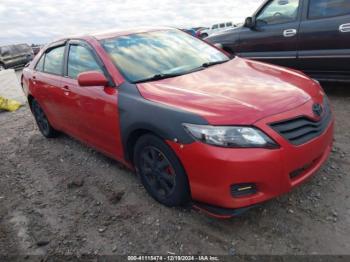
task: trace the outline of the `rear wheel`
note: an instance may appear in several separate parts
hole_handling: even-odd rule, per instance
[[[186,174],[180,162],[175,154],[168,145],[159,138],[153,135],[144,135],[136,142],[134,153],[134,163],[137,171],[145,188],[151,196],[159,202],[167,206],[178,206],[186,204],[190,199],[190,192]]]
[[[32,111],[37,124],[40,131],[45,137],[50,138],[57,137],[58,133],[58,131],[53,128],[49,122],[44,112],[37,101],[34,99],[31,104]]]

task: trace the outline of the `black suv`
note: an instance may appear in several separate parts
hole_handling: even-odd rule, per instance
[[[216,45],[233,54],[262,61],[298,69],[319,80],[328,81],[350,81],[350,0],[267,0],[252,17],[248,17],[242,27],[225,31],[206,38],[207,41]]]
[[[21,66],[23,66],[33,59],[34,56],[32,48],[29,45],[25,44],[18,44],[16,45],[0,46],[0,70],[1,70],[9,68],[17,68]]]

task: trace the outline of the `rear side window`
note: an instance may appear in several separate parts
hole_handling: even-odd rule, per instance
[[[46,53],[44,65],[44,72],[58,75],[62,75],[63,69],[64,54],[65,46],[62,46],[52,49]]]
[[[35,70],[42,72],[44,68],[44,59],[45,55],[42,55],[40,59],[36,65],[35,68]]]
[[[331,17],[345,15],[350,15],[350,1],[348,0],[310,0],[309,5],[309,12],[308,17],[312,19]]]
[[[83,72],[90,71],[98,71],[102,73],[103,73],[103,71],[97,62],[94,56],[90,50],[83,46],[77,45],[71,45],[69,50],[68,63],[68,76],[75,79],[77,78],[78,74]]]
[[[216,25],[214,25],[213,24],[212,29],[217,29],[218,27],[217,23]]]
[[[224,28],[225,26],[225,24],[223,22],[221,25],[220,23],[220,28]]]

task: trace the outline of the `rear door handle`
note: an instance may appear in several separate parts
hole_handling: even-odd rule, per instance
[[[286,37],[292,37],[296,35],[297,34],[297,30],[295,29],[287,29],[283,31],[283,36]]]
[[[339,26],[339,31],[343,33],[350,32],[350,23],[346,23],[348,24],[343,24]]]

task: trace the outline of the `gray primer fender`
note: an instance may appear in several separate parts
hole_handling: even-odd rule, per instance
[[[120,123],[121,135],[124,150],[126,159],[128,160],[127,143],[130,136],[134,131],[142,129],[150,131],[164,139],[169,140],[177,139],[178,143],[187,144],[192,143],[194,140],[185,130],[181,123],[188,123],[204,125],[209,124],[204,118],[192,113],[162,104],[150,101],[142,97],[136,85],[126,82],[118,87],[118,102]]]

